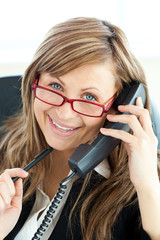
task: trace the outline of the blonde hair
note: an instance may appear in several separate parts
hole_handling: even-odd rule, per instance
[[[50,73],[55,76],[60,76],[78,67],[111,60],[115,67],[115,75],[117,80],[119,92],[124,82],[138,81],[143,83],[147,92],[145,77],[142,68],[130,50],[128,44],[127,40],[122,30],[108,22],[93,18],[75,18],[64,22],[52,28],[48,33],[36,52],[32,62],[26,70],[22,80],[22,90],[23,110],[11,119],[7,120],[3,128],[4,134],[0,144],[0,157],[1,171],[7,168],[18,167],[24,167],[32,158],[38,152],[42,149],[47,146],[47,144],[34,116],[33,105],[34,97],[31,89],[34,78],[45,71]],[[117,217],[120,211],[133,197],[135,193],[135,189],[130,181],[127,160],[127,155],[124,147],[120,144],[112,153],[108,158],[111,170],[111,176],[90,193],[84,200],[82,205],[80,217],[83,239],[90,240],[95,236],[97,240],[111,239],[111,232]],[[50,168],[51,160],[49,155],[48,160],[42,161],[30,171],[30,184],[24,198],[27,199],[36,189],[40,182],[42,182],[46,173]],[[78,200],[90,179],[90,174],[87,174],[83,187]],[[147,101],[145,107],[149,109],[148,92],[147,95]],[[90,222],[86,222],[89,215]],[[72,213],[75,211],[76,207],[74,207]],[[70,220],[73,218],[71,214]]]

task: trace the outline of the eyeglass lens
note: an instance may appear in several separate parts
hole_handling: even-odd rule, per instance
[[[63,100],[63,97],[55,93],[44,89],[38,88],[36,88],[36,96],[40,99],[50,104],[53,104],[58,106],[62,104]]]
[[[76,101],[73,102],[73,109],[77,112],[85,115],[94,116],[100,116],[102,114],[103,108],[99,106],[95,105],[94,104],[81,101],[76,100]],[[37,87],[36,90],[36,97],[41,100],[47,103],[52,105],[59,106],[63,103],[64,99],[63,97],[58,94],[54,92],[48,91],[48,90]]]

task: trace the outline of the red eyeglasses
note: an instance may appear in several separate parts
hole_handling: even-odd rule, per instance
[[[36,84],[38,83],[38,80],[36,78],[32,86],[32,90],[34,91],[34,96],[41,101],[47,104],[54,106],[61,106],[66,102],[70,103],[73,111],[74,111],[82,115],[90,117],[101,117],[104,113],[108,112],[114,101],[116,97],[115,93],[111,98],[110,98],[106,101],[104,105],[92,102],[86,100],[78,99],[70,99],[55,91],[41,86]]]

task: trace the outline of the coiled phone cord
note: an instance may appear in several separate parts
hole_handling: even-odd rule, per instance
[[[77,172],[72,172],[67,178],[63,179],[60,183],[59,188],[54,198],[49,207],[49,209],[44,217],[44,218],[40,226],[37,230],[32,239],[30,240],[40,240],[43,235],[46,231],[47,229],[50,225],[52,221],[53,216],[61,201],[63,197],[66,192],[67,185],[65,183],[73,177],[76,173]]]

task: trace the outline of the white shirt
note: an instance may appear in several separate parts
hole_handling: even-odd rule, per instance
[[[40,187],[38,187],[36,193],[36,200],[30,213],[24,225],[14,239],[16,240],[20,240],[24,239],[27,240],[31,240],[37,230],[41,224],[44,217],[49,208],[51,202],[49,198],[43,191]],[[54,229],[62,211],[67,199],[73,183],[77,178],[77,176],[75,176],[67,182],[64,184],[68,186],[67,187],[66,192],[58,207],[53,215],[53,220],[42,237],[40,238],[43,240],[48,240],[53,230]],[[107,160],[105,160],[99,164],[94,170],[96,171],[103,176],[107,178],[109,177],[110,173],[109,165],[108,164]],[[41,212],[43,211],[42,215],[38,218],[40,212]],[[72,171],[70,171],[69,175],[70,175]]]

